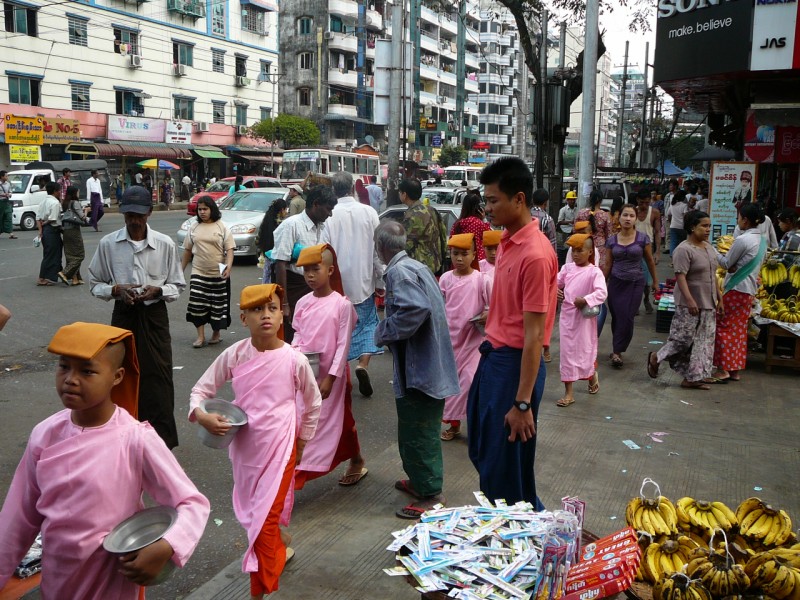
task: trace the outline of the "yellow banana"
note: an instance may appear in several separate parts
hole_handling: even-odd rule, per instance
[[[777,545],[782,545],[789,539],[793,532],[791,519],[787,512],[781,509],[778,513],[782,525],[780,533],[773,542]]]
[[[675,507],[669,499],[663,496],[660,496],[658,502],[658,509],[670,533],[677,531],[677,523],[678,521]]]
[[[752,497],[743,501],[737,508],[735,512],[736,519],[741,523],[748,514],[759,508],[764,508],[761,499],[756,497]]]
[[[761,515],[758,519],[747,531],[748,535],[757,539],[763,539],[767,534],[772,524],[772,516],[762,511]]]
[[[791,594],[794,588],[794,578],[791,570],[782,565],[777,571],[774,578],[768,582],[761,585],[762,590],[771,596],[780,600]]]
[[[710,505],[710,509],[719,527],[727,531],[731,529],[734,523],[728,516],[725,510],[716,505],[722,504],[712,502]],[[735,516],[731,514],[732,515],[735,521]]]
[[[626,506],[626,521],[628,525],[637,529],[638,528],[634,519],[634,515],[639,506],[641,506],[641,497],[636,497],[631,499]]]
[[[770,528],[763,540],[763,543],[768,546],[774,545],[779,535],[781,535],[784,527],[784,520],[778,515],[773,515],[771,522]]]
[[[745,535],[750,535],[750,531],[755,523],[756,523],[761,516],[765,514],[763,508],[759,507],[750,512],[745,514],[744,518],[740,520],[740,532]]]
[[[671,531],[665,522],[662,515],[657,508],[650,508],[649,511],[649,515],[652,524],[654,528],[654,533],[658,535],[668,535]]]

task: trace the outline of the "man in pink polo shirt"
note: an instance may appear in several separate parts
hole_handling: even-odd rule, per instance
[[[487,339],[481,346],[482,357],[471,387],[468,403],[469,455],[480,475],[480,488],[490,500],[504,499],[510,504],[524,499],[540,509],[544,508],[537,497],[534,470],[536,443],[536,421],[545,383],[545,368],[542,356],[547,314],[556,301],[557,258],[547,237],[540,231],[537,220],[531,217],[533,178],[526,164],[515,156],[497,160],[483,170],[480,182],[484,184],[485,212],[492,225],[504,227],[495,265],[494,283],[486,329]]]

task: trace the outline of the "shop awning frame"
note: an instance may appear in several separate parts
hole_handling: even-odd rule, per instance
[[[227,159],[230,158],[221,151],[222,150],[216,149],[212,149],[196,147],[192,149],[196,154],[202,158],[211,159]]]
[[[168,160],[188,160],[192,158],[190,151],[187,147],[167,144],[135,144],[75,142],[68,145],[64,152],[71,154],[94,155],[100,158],[115,157],[133,157],[152,158]]]

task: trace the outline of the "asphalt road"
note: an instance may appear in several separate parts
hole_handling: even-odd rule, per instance
[[[45,349],[57,327],[75,321],[110,323],[112,304],[92,297],[88,285],[76,287],[36,287],[41,251],[31,244],[36,232],[17,232],[19,240],[0,239],[0,302],[12,311],[13,317],[0,336],[0,405],[6,426],[0,441],[0,497],[4,497],[33,425],[62,408],[53,388],[54,358]],[[174,453],[190,477],[211,502],[212,514],[203,539],[188,566],[176,572],[168,583],[148,591],[149,599],[175,599],[188,594],[241,555],[246,546],[246,536],[236,520],[231,505],[232,478],[227,453],[203,447],[196,437],[196,426],[187,421],[188,397],[192,386],[223,348],[245,335],[234,307],[232,325],[223,335],[223,345],[194,349],[191,345],[195,338],[195,329],[184,318],[189,291],[169,306],[175,373],[175,412],[181,444]],[[363,453],[368,459],[386,449],[386,439],[394,439],[394,403],[391,388],[391,358],[386,355],[374,358],[371,369],[375,394],[370,400],[354,393],[354,410],[361,434]],[[101,222],[102,234],[83,229],[86,254],[82,275],[88,281],[87,267],[102,236],[124,226],[121,214],[108,213]],[[243,286],[260,282],[260,269],[252,264],[242,264],[236,261],[232,274],[233,306]],[[187,215],[184,211],[154,212],[149,223],[154,229],[173,236]],[[297,512],[336,485],[336,477],[330,476],[309,483],[297,497]],[[220,396],[231,399],[232,394],[229,388],[221,391]]]

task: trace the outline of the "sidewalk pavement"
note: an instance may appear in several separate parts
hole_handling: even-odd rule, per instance
[[[643,479],[650,476],[659,483],[663,494],[674,500],[686,495],[708,500],[720,500],[734,507],[754,494],[786,510],[800,523],[800,497],[796,492],[800,460],[795,427],[800,417],[797,372],[778,369],[771,375],[764,374],[763,354],[752,355],[739,383],[712,386],[711,392],[680,389],[681,378],[663,364],[657,382],[648,378],[645,367],[647,352],[658,349],[668,335],[655,333],[655,315],[645,315],[643,309],[622,370],[609,367],[610,320],[600,340],[600,394],[589,396],[583,383],[576,384],[576,403],[563,409],[554,405],[564,390],[558,374],[558,331],[553,336],[553,362],[549,364],[546,391],[540,410],[537,461],[538,492],[549,509],[559,508],[561,497],[574,494],[587,502],[587,530],[602,536],[625,526],[625,504],[638,493]],[[381,570],[394,564],[393,554],[385,549],[392,539],[390,533],[409,524],[393,515],[396,508],[410,500],[392,486],[403,474],[394,436],[394,423],[387,423],[386,447],[379,455],[367,457],[370,474],[354,488],[334,486],[310,502],[299,492],[290,529],[296,554],[281,577],[280,590],[271,597],[288,599],[363,600],[369,598],[411,599],[420,597],[402,578],[386,576]],[[475,504],[472,492],[479,487],[476,473],[468,458],[464,437],[444,444],[445,492],[448,505]],[[187,597],[191,600],[246,600],[249,596],[249,580],[236,560]],[[669,270],[667,259],[659,268],[662,278]],[[659,443],[648,434],[665,431]],[[640,447],[632,450],[622,442],[630,440]],[[158,588],[152,588],[147,597],[158,598]],[[205,533],[213,537],[213,523]],[[376,432],[360,431],[363,438]],[[391,360],[387,355],[374,360]]]

